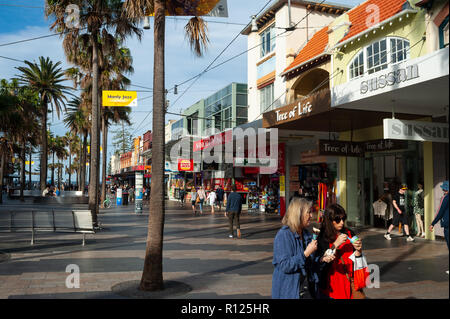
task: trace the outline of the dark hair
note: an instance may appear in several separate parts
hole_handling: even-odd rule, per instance
[[[235,184],[233,184],[231,188],[233,192],[236,192],[237,188]]]
[[[327,207],[324,213],[323,219],[320,230],[320,234],[326,241],[330,242],[334,242],[337,236],[337,232],[333,225],[333,221],[338,217],[342,218],[346,218],[347,216],[344,208],[337,204],[332,204]]]

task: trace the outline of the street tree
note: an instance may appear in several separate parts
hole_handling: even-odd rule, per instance
[[[64,36],[63,47],[68,61],[78,66],[85,65],[87,60],[92,67],[92,100],[91,119],[92,123],[91,132],[91,159],[90,172],[89,195],[89,208],[92,213],[94,226],[98,226],[97,216],[99,207],[98,203],[100,144],[100,123],[99,82],[99,66],[101,62],[100,45],[105,46],[105,50],[115,51],[116,38],[123,39],[136,34],[140,41],[141,31],[131,20],[122,17],[122,0],[46,0],[45,15],[54,21],[50,28]],[[66,10],[69,5],[76,5],[80,11],[77,17],[78,28],[66,23]],[[85,55],[79,55],[79,45],[87,49],[82,52],[90,53]],[[113,29],[113,34],[108,33]]]
[[[152,180],[150,210],[147,240],[146,253],[143,272],[140,284],[140,290],[151,291],[164,289],[163,281],[162,258],[165,208],[164,189],[165,132],[165,107],[166,103],[165,74],[165,16],[169,1],[159,0],[125,0],[124,5],[128,19],[138,20],[152,12],[154,13],[154,59],[153,82],[153,120],[152,161]],[[197,17],[190,20],[188,25],[185,29],[197,55],[201,55],[207,42],[206,25],[202,19]],[[184,1],[185,5],[189,5],[190,1]]]
[[[39,57],[39,63],[34,63],[27,61],[23,61],[27,66],[16,68],[21,72],[18,76],[19,83],[27,87],[39,95],[40,102],[41,130],[41,148],[40,171],[40,185],[41,191],[45,190],[47,177],[47,156],[48,152],[47,145],[47,117],[49,110],[49,103],[52,111],[56,111],[58,119],[62,110],[65,109],[65,103],[67,100],[67,95],[70,95],[70,88],[61,83],[66,80],[64,72],[60,66],[61,62],[53,63],[49,58]]]

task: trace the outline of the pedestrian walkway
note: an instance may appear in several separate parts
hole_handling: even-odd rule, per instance
[[[133,205],[101,211],[99,218],[103,229],[94,235],[87,235],[86,247],[81,246],[80,234],[37,233],[35,246],[30,246],[31,233],[18,233],[0,232],[0,298],[125,298],[112,292],[112,286],[141,278],[145,254],[148,218],[147,207],[142,215],[135,215]],[[273,267],[271,263],[273,254],[273,239],[280,226],[279,216],[243,214],[241,220],[242,239],[228,239],[227,219],[222,212],[211,215],[208,208],[203,216],[193,216],[190,207],[182,208],[175,202],[167,202],[165,223],[163,264],[164,280],[183,282],[193,289],[189,292],[172,298],[189,299],[209,298],[244,299],[270,298]],[[410,243],[394,234],[392,241],[385,241],[382,229],[366,229],[359,233],[363,240],[368,262],[380,266],[381,284],[379,289],[365,289],[368,298],[449,298],[448,263],[448,252],[446,244],[442,241],[432,242],[420,239]],[[75,264],[80,268],[80,288],[66,288],[66,279],[69,275],[65,267]],[[0,206],[0,215],[15,205],[8,202],[7,206]],[[16,204],[16,209],[30,209]]]

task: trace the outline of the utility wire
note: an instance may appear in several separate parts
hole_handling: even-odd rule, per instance
[[[207,67],[206,69],[195,77],[195,79],[191,84],[175,101],[171,106],[175,106],[175,105],[186,93],[198,80],[204,73],[208,72],[208,71],[211,67],[220,57],[236,40],[239,37],[243,30],[241,30],[219,54]],[[269,0],[259,11],[257,14],[258,16],[272,1],[273,0]],[[248,27],[251,23],[250,21],[245,27],[244,29]]]

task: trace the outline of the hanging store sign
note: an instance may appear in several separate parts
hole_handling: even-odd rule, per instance
[[[298,120],[328,111],[331,109],[331,97],[329,89],[324,89],[306,98],[302,98],[292,103],[272,111],[267,112],[263,114],[263,127],[265,128],[276,127],[282,124]]]
[[[408,148],[408,144],[406,141],[389,139],[379,139],[381,140],[376,140],[365,142],[362,143],[366,152],[375,152],[388,151],[406,149]]]
[[[375,152],[390,151],[404,149],[408,148],[407,142],[403,141],[388,139],[382,139],[378,140],[375,140],[363,142],[337,141],[323,140],[319,140],[319,154],[329,156],[357,157],[364,157],[366,152]]]
[[[192,159],[178,159],[178,171],[193,171],[194,169],[194,164]]]
[[[319,140],[319,155],[333,156],[356,157],[360,157],[364,156],[364,149],[362,143],[346,141],[339,141]]]
[[[137,91],[102,91],[102,105],[105,107],[138,107],[137,100]]]
[[[233,131],[231,130],[227,130],[229,131],[222,132],[218,134],[193,142],[193,152],[195,152],[214,147],[218,145],[222,145],[226,143],[231,142],[233,139]]]
[[[383,122],[384,138],[403,140],[426,141],[448,143],[449,141],[449,133],[448,131],[449,127],[448,123],[441,123],[417,121],[412,121],[392,119],[384,119]]]

